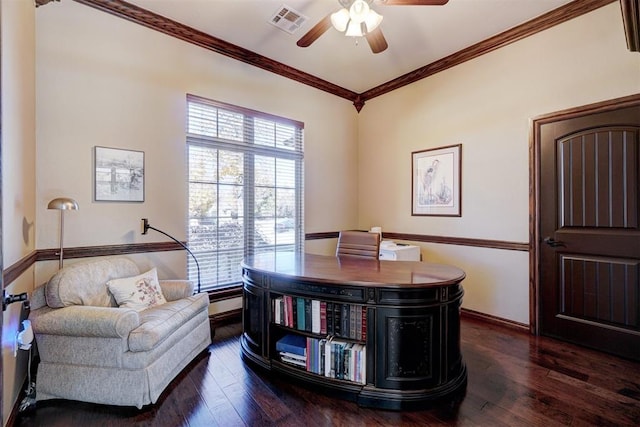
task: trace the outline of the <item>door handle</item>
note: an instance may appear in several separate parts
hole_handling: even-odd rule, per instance
[[[560,241],[557,241],[549,236],[544,238],[543,242],[552,247],[554,247],[565,246],[564,242]]]

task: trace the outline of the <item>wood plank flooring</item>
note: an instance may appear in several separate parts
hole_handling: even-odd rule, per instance
[[[368,409],[318,393],[245,365],[239,355],[240,323],[217,328],[215,339],[208,352],[200,356],[177,377],[163,394],[157,404],[141,410],[60,400],[38,403],[34,411],[17,415],[15,426],[224,426],[440,426],[451,425],[468,426],[640,426],[640,364],[550,339],[531,336],[525,333],[471,319],[462,319],[462,351],[468,370],[468,386],[465,398],[456,409],[438,407],[412,412],[396,412]]]

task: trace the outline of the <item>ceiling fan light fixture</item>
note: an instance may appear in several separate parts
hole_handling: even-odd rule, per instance
[[[361,37],[365,34],[363,34],[362,23],[355,22],[354,20],[351,20],[348,25],[345,35],[351,37]]]
[[[344,7],[336,12],[330,15],[330,20],[332,27],[350,37],[361,37],[373,31],[379,26],[383,19],[383,17],[370,8],[369,4],[372,0],[353,0],[348,9]],[[345,7],[349,4],[341,2]]]
[[[375,12],[374,10],[370,9],[370,10],[365,20],[365,23],[368,34],[369,33],[373,31],[379,26],[383,19],[383,16]]]
[[[331,22],[334,28],[340,32],[344,32],[347,28],[350,19],[349,12],[346,8],[343,8],[337,12],[336,12],[331,15]]]

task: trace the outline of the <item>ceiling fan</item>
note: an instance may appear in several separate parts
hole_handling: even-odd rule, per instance
[[[375,0],[338,0],[342,8],[336,12],[328,14],[296,42],[299,47],[308,47],[333,26],[339,31],[344,32],[346,36],[364,36],[374,54],[380,53],[387,49],[388,45],[379,25],[382,20],[382,16],[375,12],[371,7]],[[377,3],[390,6],[400,5],[415,6],[433,6],[446,4],[449,0],[377,0]]]

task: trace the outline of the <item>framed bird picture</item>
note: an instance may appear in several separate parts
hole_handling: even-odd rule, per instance
[[[461,144],[412,152],[412,216],[461,216]]]

